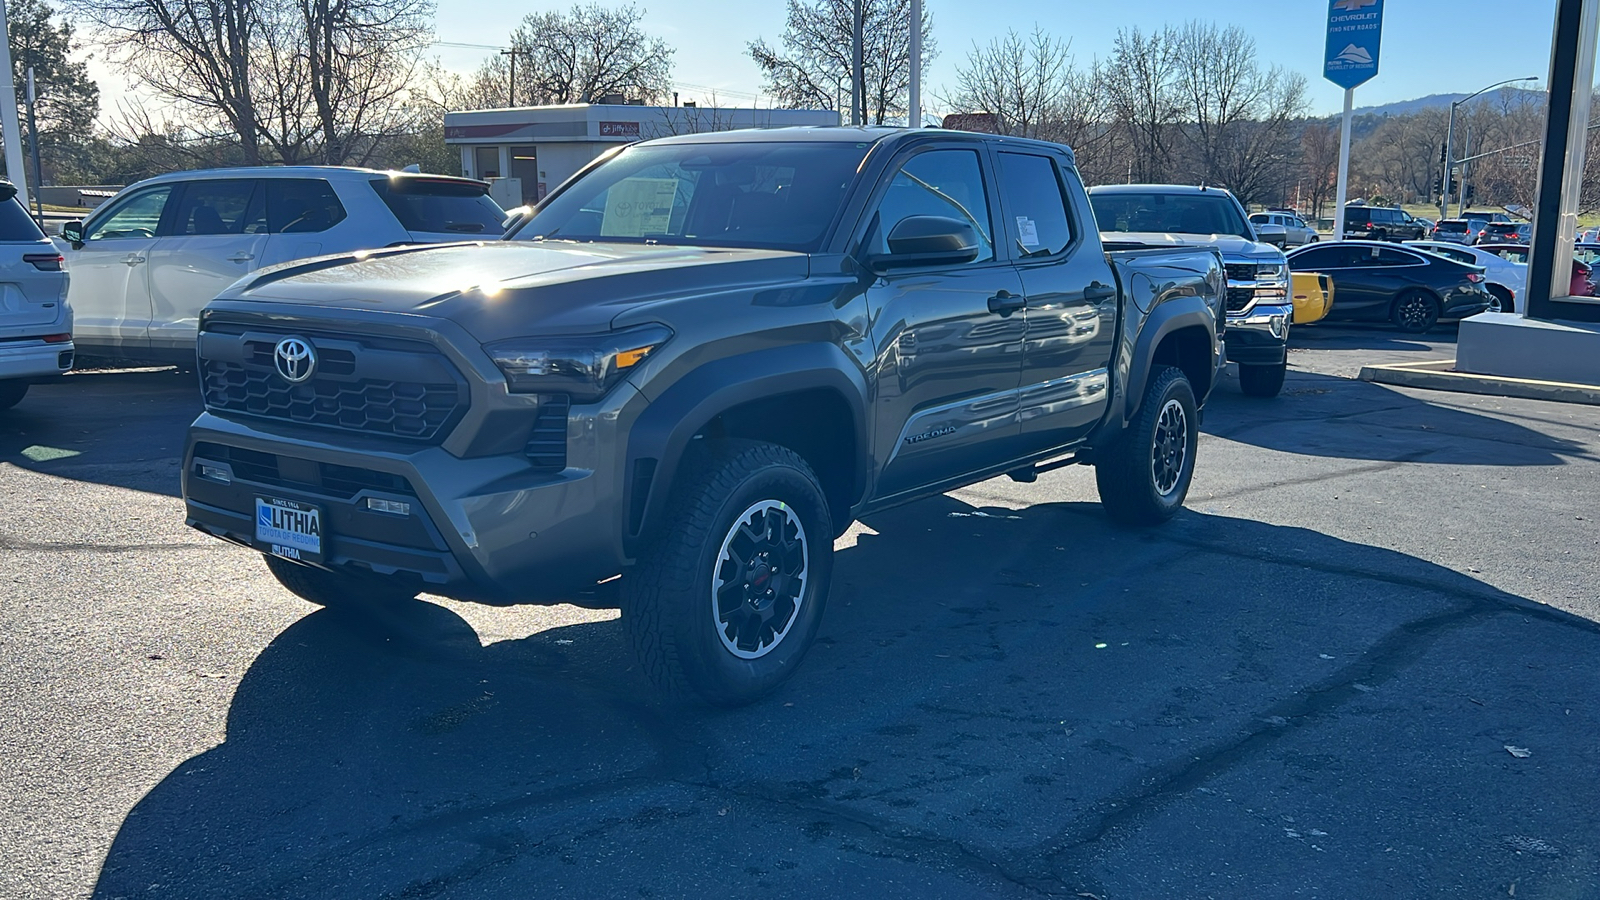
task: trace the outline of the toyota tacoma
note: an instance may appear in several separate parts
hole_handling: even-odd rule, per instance
[[[813,128],[689,135],[638,143],[597,160],[546,199],[505,241],[387,249],[314,259],[259,272],[235,284],[202,312],[197,353],[206,409],[189,430],[182,481],[190,525],[265,553],[270,571],[299,597],[331,607],[399,603],[423,593],[497,604],[614,599],[642,668],[661,686],[720,705],[750,702],[791,675],[818,631],[828,593],[834,540],[862,515],[1001,475],[1030,482],[1040,471],[1073,462],[1093,465],[1106,514],[1120,524],[1157,524],[1179,510],[1193,476],[1201,409],[1223,363],[1224,267],[1215,249],[1104,250],[1069,148],[1037,141],[934,130]]]

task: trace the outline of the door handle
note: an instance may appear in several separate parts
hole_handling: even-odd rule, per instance
[[[123,262],[131,267],[146,262],[146,257],[135,254],[130,254],[122,259]]]
[[[250,261],[254,259],[254,255],[245,253],[237,253],[227,258],[230,262],[242,263]]]
[[[993,312],[1004,316],[1024,307],[1026,303],[1025,297],[1012,293],[1003,289],[988,299],[988,308]]]
[[[1084,289],[1083,296],[1086,301],[1098,303],[1116,297],[1116,291],[1114,287],[1095,281]]]

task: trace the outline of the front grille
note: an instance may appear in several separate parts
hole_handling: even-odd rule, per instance
[[[323,462],[317,462],[207,442],[202,442],[195,445],[195,457],[199,460],[228,464],[236,480],[263,485],[302,491],[349,500],[367,490],[412,496],[417,494],[406,478],[390,473]]]
[[[525,447],[525,454],[534,466],[545,469],[560,470],[566,468],[568,414],[570,407],[570,396],[563,394],[541,395],[539,408],[532,431]]]
[[[349,336],[235,329],[234,333],[207,331],[200,336],[202,394],[208,409],[384,436],[437,443],[466,410],[469,395],[464,380],[438,349],[424,342]],[[315,349],[317,361],[311,378],[298,384],[287,381],[274,367],[274,351],[278,341],[287,336],[305,338]]]
[[[1226,302],[1226,309],[1230,312],[1237,312],[1246,309],[1254,298],[1255,288],[1228,288]]]
[[[1247,281],[1254,282],[1257,276],[1256,272],[1257,266],[1253,263],[1248,264],[1225,264],[1226,276],[1230,281]]]

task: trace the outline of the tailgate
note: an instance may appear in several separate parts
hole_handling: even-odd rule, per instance
[[[41,257],[58,258],[58,252],[47,242],[24,244],[0,244],[0,332],[10,333],[33,326],[48,326],[60,321],[65,303],[67,278],[64,271],[47,271],[37,268],[28,258],[36,254]]]

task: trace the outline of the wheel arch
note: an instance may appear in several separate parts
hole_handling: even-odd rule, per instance
[[[730,437],[767,441],[789,448],[806,460],[821,481],[837,531],[847,527],[850,510],[863,495],[871,461],[867,460],[866,385],[858,367],[836,345],[806,344],[731,356],[707,363],[675,382],[646,408],[630,431],[624,480],[624,544],[630,556],[635,554],[639,541],[657,528],[692,441]]]
[[[1125,418],[1130,420],[1137,414],[1152,373],[1168,365],[1178,366],[1189,379],[1198,402],[1203,404],[1211,389],[1215,371],[1212,313],[1203,301],[1193,297],[1193,302],[1170,301],[1153,309],[1140,331],[1134,347],[1125,397]]]

